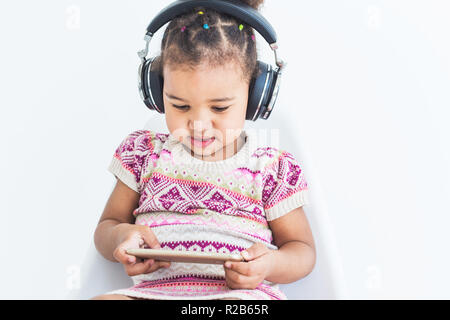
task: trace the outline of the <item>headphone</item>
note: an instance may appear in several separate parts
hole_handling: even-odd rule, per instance
[[[256,10],[250,6],[239,1],[233,0],[178,0],[164,8],[149,24],[144,39],[146,43],[145,49],[138,52],[138,56],[142,59],[138,71],[138,87],[141,98],[147,107],[151,110],[155,110],[160,113],[164,114],[163,91],[163,85],[164,81],[162,76],[159,72],[152,70],[152,65],[156,64],[160,56],[152,57],[147,59],[149,44],[155,32],[168,22],[178,16],[191,11],[197,7],[208,8],[227,14],[253,27],[269,44],[275,55],[276,70],[271,65],[257,60],[257,66],[259,69],[258,76],[250,81],[248,102],[246,114],[246,120],[256,121],[259,117],[267,120],[273,109],[279,90],[280,84],[281,72],[287,64],[277,58],[277,51],[276,34],[273,28],[267,20]]]

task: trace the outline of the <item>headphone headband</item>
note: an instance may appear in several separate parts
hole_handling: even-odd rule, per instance
[[[275,31],[269,22],[256,10],[250,6],[239,1],[233,0],[178,0],[169,5],[160,11],[160,12],[150,23],[147,28],[147,33],[150,37],[165,24],[178,16],[189,12],[197,7],[202,7],[212,9],[229,15],[239,20],[244,22],[252,27],[270,44],[276,43],[277,36]]]
[[[149,49],[149,44],[154,34],[164,25],[176,17],[188,12],[197,7],[202,7],[209,8],[227,14],[245,22],[253,28],[267,41],[274,53],[275,57],[275,64],[279,67],[277,71],[281,75],[282,69],[287,65],[284,61],[278,59],[277,52],[278,46],[276,42],[277,38],[276,32],[269,22],[255,9],[248,5],[236,0],[177,0],[166,7],[155,17],[152,20],[148,26],[146,34],[144,37],[146,44],[146,48],[138,52],[138,56],[144,61]]]

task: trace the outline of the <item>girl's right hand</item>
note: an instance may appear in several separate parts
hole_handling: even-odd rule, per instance
[[[125,270],[129,276],[134,276],[136,275],[150,273],[155,271],[162,267],[166,268],[170,267],[170,262],[156,261],[153,259],[142,259],[125,253],[127,249],[142,248],[146,245],[146,247],[158,249],[161,248],[157,239],[150,227],[143,225],[139,225],[123,223],[116,226],[117,230],[117,238],[120,243],[113,252],[113,255],[116,260],[124,265]]]

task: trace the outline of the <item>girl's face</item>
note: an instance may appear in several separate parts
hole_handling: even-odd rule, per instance
[[[225,159],[235,154],[240,148],[244,141],[240,137],[244,125],[247,105],[249,84],[243,80],[242,72],[238,65],[233,63],[229,63],[213,68],[203,63],[194,70],[184,69],[172,69],[170,65],[164,66],[163,73],[164,81],[163,94],[166,123],[171,134],[186,146],[194,157],[207,161],[216,161]]]

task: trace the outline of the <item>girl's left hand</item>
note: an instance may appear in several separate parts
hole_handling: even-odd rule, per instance
[[[236,262],[228,261],[224,263],[226,282],[231,289],[255,289],[268,275],[273,265],[273,250],[268,249],[263,243],[256,243],[246,250],[242,251],[241,254],[247,262]]]

